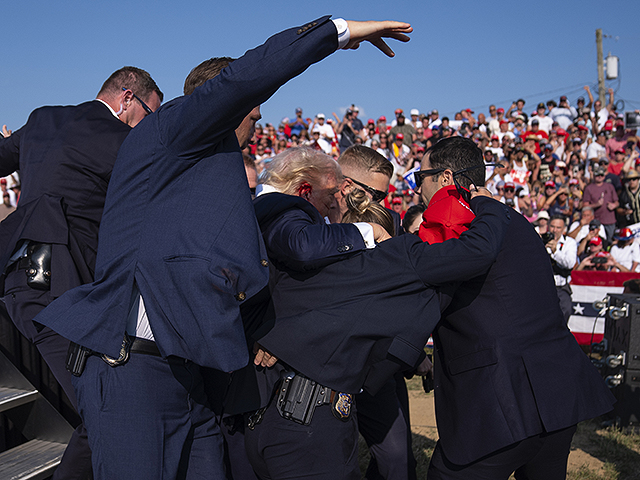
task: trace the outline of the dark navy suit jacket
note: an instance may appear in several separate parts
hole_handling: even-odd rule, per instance
[[[301,28],[290,29],[273,36],[263,45],[249,51],[188,96],[178,98],[164,105],[138,125],[122,146],[111,180],[101,230],[95,282],[67,293],[39,315],[36,319],[73,341],[97,351],[117,356],[125,328],[135,281],[142,295],[156,342],[163,356],[174,355],[223,371],[237,370],[247,364],[248,358],[239,307],[242,302],[262,289],[269,279],[266,255],[254,214],[240,150],[234,131],[251,110],[268,99],[279,87],[314,63],[335,51],[337,47],[337,31],[328,16]]]
[[[508,445],[544,431],[549,432],[568,427],[611,410],[614,399],[588,358],[581,350],[567,327],[560,309],[548,255],[537,233],[524,217],[514,213],[497,260],[485,274],[461,283],[434,334],[437,355],[435,359],[435,393],[436,415],[440,441],[447,458],[457,464],[466,464]],[[452,262],[451,268],[458,268],[460,261]]]
[[[396,371],[414,367],[430,334],[440,319],[440,305],[433,286],[475,276],[486,271],[497,255],[509,221],[509,212],[502,204],[490,199],[478,199],[471,203],[479,210],[473,228],[460,239],[437,245],[424,244],[415,235],[406,235],[385,241],[372,250],[362,250],[351,257],[328,265],[321,269],[301,272],[287,267],[277,258],[272,258],[272,273],[268,292],[261,300],[269,303],[267,308],[257,309],[263,316],[248,313],[249,335],[280,359],[281,363],[272,369],[240,372],[232,385],[229,411],[237,412],[260,408],[268,402],[283,363],[323,385],[342,392],[357,393],[364,387],[373,394]],[[272,249],[273,240],[279,243],[288,237],[278,233],[286,224],[283,219],[306,216],[321,223],[321,217],[309,203],[299,198],[280,195],[282,199],[275,205],[275,197],[256,200],[256,211],[269,253],[281,254],[282,244]],[[337,250],[327,239],[313,256]],[[458,264],[452,266],[452,259],[460,259]]]
[[[5,176],[19,169],[21,180],[21,194],[18,208],[0,224],[0,269],[4,267],[15,249],[24,240],[53,244],[51,290],[52,296],[58,296],[70,288],[93,280],[99,228],[109,181],[118,150],[132,128],[116,118],[107,107],[99,101],[91,101],[75,106],[42,107],[32,112],[26,124],[7,138],[0,140],[0,175]]]

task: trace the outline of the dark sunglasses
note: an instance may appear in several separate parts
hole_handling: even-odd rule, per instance
[[[132,94],[135,99],[139,101],[142,107],[146,114],[147,115],[149,115],[153,113],[149,106],[132,91]],[[122,87],[122,90],[125,91],[130,90],[125,87]]]
[[[506,188],[505,187],[504,192],[515,192],[515,189],[513,188]]]
[[[384,192],[373,188],[365,184],[355,180],[351,177],[345,176],[345,178],[349,179],[354,183],[359,186],[369,194],[374,202],[379,202],[383,200],[387,196],[388,192]]]
[[[445,168],[439,168],[437,169],[433,169],[421,170],[414,173],[414,180],[416,185],[416,189],[420,188],[423,181],[426,177],[440,174],[446,170]]]
[[[468,203],[470,200],[470,194],[469,190],[461,186],[457,179],[461,176],[465,177],[471,184],[475,183],[465,173],[478,168],[495,167],[501,165],[496,163],[489,163],[487,164],[483,163],[460,170],[452,173],[454,184],[459,193]],[[416,190],[418,189],[426,177],[439,174],[448,169],[444,168],[440,168],[438,169],[431,169],[414,172],[414,178],[416,186]]]

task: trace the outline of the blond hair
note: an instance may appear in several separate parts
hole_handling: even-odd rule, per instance
[[[320,151],[305,147],[289,148],[274,157],[267,165],[260,176],[259,183],[272,186],[279,192],[291,195],[297,195],[300,187],[305,183],[317,187],[325,184],[327,177],[333,175],[338,182],[342,181],[342,173],[340,167],[335,160]]]
[[[343,215],[342,223],[352,223],[361,222],[376,223],[380,225],[392,236],[394,236],[395,229],[392,215],[383,207],[379,204],[373,201],[363,190],[355,189],[346,196],[347,212]]]

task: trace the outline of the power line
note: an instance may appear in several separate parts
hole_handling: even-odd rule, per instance
[[[576,93],[583,89],[584,85],[589,84],[584,82],[577,84],[537,93],[519,97],[525,99],[538,98],[547,95],[555,94],[560,93],[567,94],[571,94]],[[506,104],[510,105],[513,101],[511,98],[506,100],[498,101],[476,106],[468,107],[475,111],[476,110],[481,110],[490,106],[491,105]]]

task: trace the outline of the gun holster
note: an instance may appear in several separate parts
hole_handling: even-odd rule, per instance
[[[316,406],[331,403],[331,390],[302,375],[297,374],[294,372],[283,372],[283,378],[281,386],[278,392],[276,408],[282,417],[300,424],[309,425],[313,416]]]
[[[70,342],[69,348],[67,353],[66,362],[66,368],[73,376],[81,376],[85,368],[87,359],[87,358],[95,353],[91,350],[73,342]]]
[[[30,243],[27,249],[27,255],[29,262],[26,270],[27,280],[27,285],[33,289],[42,290],[49,290],[51,278],[51,260],[52,248],[51,244],[35,243]]]
[[[277,400],[276,407],[280,415],[284,418],[303,425],[310,424],[316,408],[323,405],[332,404],[331,410],[334,417],[344,422],[349,419],[353,402],[353,395],[337,392],[295,372],[282,372],[282,381],[277,393]]]

